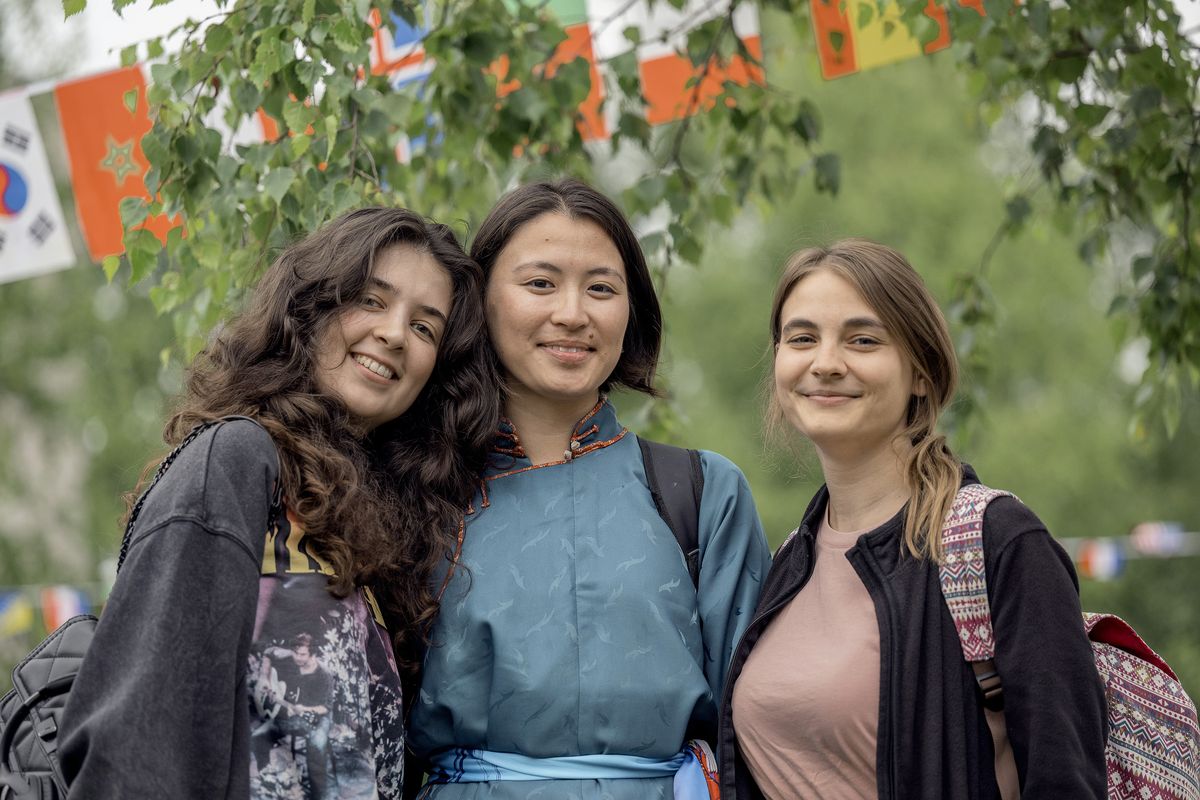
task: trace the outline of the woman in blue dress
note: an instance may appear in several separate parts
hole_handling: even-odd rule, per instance
[[[738,468],[722,456],[702,450],[703,491],[698,513],[699,567],[694,585],[682,551],[651,497],[637,437],[620,423],[605,393],[621,386],[652,395],[661,335],[661,314],[643,254],[626,219],[609,198],[576,180],[522,186],[501,199],[480,228],[471,251],[487,277],[486,312],[489,331],[507,386],[503,417],[476,497],[465,518],[457,567],[448,575],[410,726],[410,744],[432,776],[421,798],[604,798],[634,800],[673,796],[673,781],[689,737],[710,738],[730,654],[754,606],[770,557],[746,481]]]

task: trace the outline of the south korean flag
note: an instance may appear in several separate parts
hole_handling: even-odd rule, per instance
[[[76,260],[34,115],[27,94],[15,92],[0,96],[0,282],[12,281],[57,270],[74,265]]]

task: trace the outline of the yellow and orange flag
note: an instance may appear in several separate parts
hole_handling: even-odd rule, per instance
[[[941,50],[949,46],[951,40],[948,17],[944,4],[929,0],[923,13],[938,26],[938,35],[923,46],[902,23],[900,8],[893,2],[881,6],[876,0],[810,0],[813,26],[823,78],[831,79]],[[981,14],[985,13],[981,0],[957,0],[960,6],[972,8]]]

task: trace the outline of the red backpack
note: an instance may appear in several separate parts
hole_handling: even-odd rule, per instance
[[[1106,690],[1108,735],[1105,753],[1108,781],[1108,797],[1112,800],[1200,800],[1200,730],[1196,708],[1169,666],[1118,616],[1084,612],[1082,621],[1091,643],[1094,659]],[[960,487],[941,531],[945,558],[939,569],[942,592],[955,624],[966,661],[971,664],[988,707],[994,707],[1002,692],[1001,678],[994,669],[995,646],[987,592],[982,535],[983,517],[989,502],[997,497],[1013,495],[977,484]]]

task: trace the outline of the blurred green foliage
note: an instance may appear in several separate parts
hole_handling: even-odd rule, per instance
[[[700,268],[674,271],[667,302],[665,374],[682,416],[667,433],[676,441],[720,451],[738,463],[749,477],[771,544],[776,547],[794,526],[822,479],[816,459],[797,442],[763,442],[761,384],[770,367],[768,313],[777,276],[789,252],[849,235],[873,238],[901,249],[921,272],[945,308],[951,307],[956,284],[975,272],[1005,210],[1005,134],[978,124],[970,96],[949,58],[933,56],[823,84],[806,41],[803,47],[771,49],[766,69],[781,82],[802,86],[823,110],[826,138],[842,155],[843,187],[836,201],[799,188],[788,201],[764,213],[747,212],[734,222],[732,232],[712,235]],[[1016,492],[1058,537],[1118,536],[1145,520],[1176,520],[1200,530],[1200,510],[1192,477],[1200,468],[1200,401],[1194,391],[1184,392],[1179,433],[1171,440],[1137,441],[1128,432],[1139,375],[1137,345],[1127,345],[1120,323],[1105,315],[1114,290],[1106,270],[1086,267],[1074,246],[1071,220],[1055,215],[1047,198],[1035,198],[1029,222],[995,248],[988,271],[993,323],[979,330],[950,318],[960,352],[969,351],[960,401],[950,419],[953,448],[977,469],[983,482]],[[1082,581],[1084,608],[1121,614],[1173,665],[1193,695],[1200,694],[1200,580],[1196,581],[1200,558],[1134,561],[1115,582]],[[962,402],[979,404],[966,416]]]
[[[633,147],[589,161],[574,136],[573,120],[553,109],[578,102],[578,87],[534,78],[534,68],[558,39],[559,29],[528,8],[515,26],[502,3],[482,5],[473,30],[444,30],[429,45],[449,67],[424,102],[390,103],[376,78],[328,96],[343,106],[304,106],[282,89],[312,88],[304,60],[281,45],[320,26],[340,69],[364,63],[359,24],[333,31],[336,2],[277,0],[238,13],[299,14],[299,33],[281,17],[260,25],[229,15],[227,31],[194,37],[194,48],[161,73],[163,121],[148,149],[167,205],[203,222],[168,255],[136,233],[119,283],[150,276],[161,318],[140,291],[115,290],[90,266],[0,288],[0,584],[99,581],[96,565],[117,550],[121,501],[159,445],[163,403],[179,379],[160,368],[160,354],[174,333],[194,349],[209,324],[229,311],[276,247],[345,207],[365,200],[409,203],[452,221],[474,220],[510,181],[564,169],[592,176],[646,220],[662,205],[671,221],[647,240],[659,267],[670,263],[664,380],[674,396],[671,409],[620,400],[630,424],[666,439],[721,451],[746,470],[774,545],[792,528],[821,478],[815,459],[761,441],[760,384],[766,369],[766,316],[778,268],[796,247],[854,234],[877,238],[906,252],[948,309],[967,371],[964,398],[950,423],[955,447],[987,483],[1016,491],[1058,536],[1117,535],[1144,519],[1173,519],[1200,528],[1192,478],[1200,464],[1200,407],[1188,376],[1172,384],[1174,439],[1128,436],[1143,361],[1152,380],[1172,373],[1193,351],[1170,355],[1168,335],[1152,327],[1163,302],[1193,303],[1195,265],[1177,220],[1094,216],[1121,207],[1121,196],[1092,192],[1130,155],[1104,151],[1109,117],[1068,105],[1033,150],[1030,125],[1014,87],[1040,80],[1032,60],[1079,26],[1052,16],[1044,35],[1024,17],[1040,13],[1032,3],[952,51],[829,83],[819,80],[806,15],[763,12],[770,89],[690,123],[649,131],[627,107],[619,129]],[[1122,613],[1200,693],[1200,590],[1194,558],[1135,562],[1112,583],[1083,582],[1084,607]],[[223,87],[242,87],[230,121],[264,102],[298,135],[230,155],[212,152],[212,138],[194,113]],[[430,106],[444,110],[443,130],[471,132],[402,168],[390,161],[396,126],[420,134]],[[495,93],[494,77],[481,77],[476,67],[509,46],[520,55],[509,68],[527,81],[511,106],[474,102],[453,87]],[[1131,278],[1133,247],[1147,235],[1146,219],[1160,226],[1148,241],[1182,270],[1166,296]],[[1120,43],[1128,12],[1104,2],[1085,11],[1112,23],[1084,36],[1083,70]],[[238,49],[260,78],[242,78],[205,48]],[[1174,163],[1190,190],[1167,216],[1192,208],[1192,149],[1185,147]],[[1048,170],[1051,140],[1085,172]],[[1122,86],[1108,87],[1115,122],[1133,100]],[[1043,39],[1005,44],[1005,29],[1020,22]],[[1165,94],[1147,129],[1165,136],[1168,108]],[[1198,321],[1183,311],[1180,342],[1191,348]],[[504,163],[524,141],[548,141],[547,147]],[[1028,176],[1029,164],[1054,191],[1038,192]],[[1095,246],[1079,247],[1099,226],[1109,234]],[[284,83],[263,91],[267,72],[282,74]],[[636,63],[613,65],[627,84]],[[1134,147],[1154,149],[1153,137],[1139,134]],[[695,41],[713,46],[714,29],[704,29]],[[152,210],[129,204],[126,221]],[[1092,183],[1066,191],[1081,174]],[[770,133],[781,122],[794,134]]]

